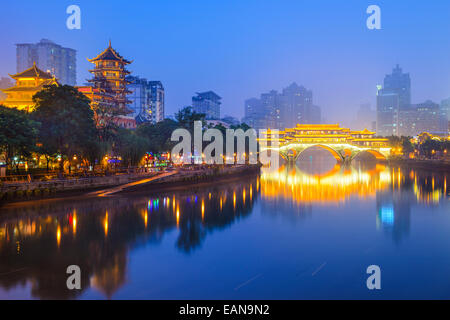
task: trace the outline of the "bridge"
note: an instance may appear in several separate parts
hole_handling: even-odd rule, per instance
[[[261,146],[261,151],[268,150],[277,151],[283,159],[289,162],[295,162],[299,157],[302,152],[311,147],[319,147],[328,151],[332,154],[339,163],[349,163],[358,155],[364,153],[368,153],[374,156],[378,160],[386,160],[391,154],[391,147],[389,146],[388,139],[375,137],[376,132],[372,132],[365,129],[362,131],[352,131],[348,128],[343,128],[336,124],[297,124],[296,128],[288,128],[283,131],[278,131],[269,129],[262,131],[259,140]]]

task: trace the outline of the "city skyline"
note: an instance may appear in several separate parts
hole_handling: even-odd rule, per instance
[[[82,85],[88,77],[89,63],[85,60],[103,49],[109,39],[123,55],[134,59],[133,74],[152,79],[159,79],[166,88],[166,114],[173,114],[182,106],[188,104],[193,93],[213,90],[223,97],[222,113],[240,117],[244,115],[242,105],[246,99],[294,81],[302,84],[313,91],[317,105],[321,106],[326,122],[350,125],[354,119],[343,118],[342,113],[355,115],[360,105],[369,102],[375,107],[376,86],[382,83],[384,75],[398,63],[412,75],[412,104],[430,100],[439,103],[450,96],[450,64],[445,57],[449,44],[439,40],[450,25],[447,19],[450,5],[446,3],[419,4],[413,3],[406,6],[382,1],[378,4],[382,11],[382,30],[368,30],[365,26],[367,4],[351,2],[339,5],[328,1],[296,3],[288,1],[282,6],[269,2],[262,4],[251,3],[208,4],[204,3],[136,4],[110,6],[110,13],[100,12],[102,28],[97,19],[99,5],[82,1],[78,4],[82,11],[82,30],[68,30],[65,26],[67,2],[51,5],[26,2],[20,4],[21,10],[14,18],[4,17],[3,28],[25,19],[34,29],[13,28],[3,39],[4,50],[0,55],[0,77],[15,72],[15,44],[29,42],[34,43],[45,37],[63,46],[77,50],[77,84]],[[145,41],[145,33],[131,31],[149,26],[153,30]],[[273,24],[264,20],[281,16],[285,18]],[[6,5],[6,11],[19,12],[12,3]],[[336,20],[333,28],[334,32],[329,32],[330,24],[324,21]],[[42,9],[38,18],[31,15],[37,8]],[[208,41],[196,41],[208,37],[214,40]],[[42,19],[49,20],[46,24],[38,23]],[[126,21],[126,25],[118,23],[119,19]],[[224,23],[233,18],[236,23]],[[211,23],[218,18],[222,23]],[[167,21],[178,21],[170,26]],[[418,25],[412,21],[424,21]]]

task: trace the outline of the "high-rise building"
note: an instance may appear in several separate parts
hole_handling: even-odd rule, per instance
[[[398,135],[398,128],[399,106],[399,96],[397,93],[389,91],[390,90],[379,89],[377,95],[377,118],[376,122],[377,126],[377,135],[381,136],[385,136]]]
[[[193,111],[197,113],[201,113],[206,115],[206,119],[220,119],[220,113],[221,97],[212,91],[209,91],[201,93],[196,93],[197,95],[192,98],[192,105]]]
[[[398,133],[399,136],[403,136],[410,137],[417,135],[417,131],[418,115],[416,106],[412,106],[399,109]]]
[[[265,128],[272,128],[277,129],[282,127],[284,123],[283,122],[283,115],[281,109],[280,96],[276,90],[272,90],[268,93],[261,94],[261,100],[262,110],[264,110],[266,116],[265,118],[266,122],[265,124]]]
[[[135,118],[138,123],[148,122],[155,123],[164,120],[164,87],[160,81],[148,81],[142,78],[129,76],[126,81],[129,81],[128,88],[130,93],[127,97],[131,102],[128,107],[132,112],[131,116]]]
[[[152,116],[152,122],[156,123],[164,120],[165,116],[165,94],[164,87],[160,81],[149,81],[148,86],[149,94],[148,99]]]
[[[0,105],[2,101],[6,99],[7,95],[1,91],[1,89],[6,89],[14,86],[14,84],[11,80],[11,79],[5,77],[1,77],[0,79]]]
[[[429,100],[419,104],[413,105],[407,108],[400,108],[399,115],[399,129],[398,136],[415,136],[423,132],[428,132],[435,133],[442,132],[440,125],[440,109],[439,104],[433,102]]]
[[[436,133],[440,131],[440,105],[429,100],[424,102],[416,105],[417,113],[417,117],[416,130],[417,134],[424,132]]]
[[[441,129],[440,131],[446,132],[450,132],[450,125],[449,127],[450,119],[450,98],[443,100],[442,101],[440,106],[441,118]]]
[[[403,73],[401,69],[397,63],[391,74],[386,75],[384,81],[384,90],[387,91],[398,94],[399,98],[399,108],[409,107],[411,104],[411,82],[409,73]]]
[[[312,105],[313,107],[312,98],[312,91],[302,86],[298,86],[295,82],[283,89],[282,94],[280,97],[280,104],[281,122],[278,129],[283,129],[289,127],[294,127],[298,124],[310,124],[315,122],[312,118]]]
[[[132,113],[128,114],[132,117],[135,118],[138,123],[142,122],[146,122],[148,117],[147,89],[147,81],[148,80],[133,76],[129,76],[126,78],[128,82],[127,87],[130,92],[127,97],[130,102],[128,106]]]
[[[262,103],[260,99],[254,98],[246,99],[244,105],[245,111],[245,115],[242,121],[251,127],[255,129],[262,129],[267,128],[266,123],[267,123],[266,114],[265,110],[262,107]]]
[[[378,87],[377,96],[377,134],[382,136],[399,135],[399,126],[401,125],[400,114],[400,110],[407,112],[407,108],[411,108],[411,82],[409,73],[403,73],[398,64],[393,70],[391,74],[386,75],[384,81],[384,88]]]
[[[51,74],[56,77],[59,83],[75,86],[76,84],[76,50],[70,48],[66,48],[51,41],[43,38],[39,43],[33,44],[28,43],[16,44],[17,74],[32,67],[35,62],[37,67],[42,70]]]
[[[242,120],[255,129],[265,129],[269,128],[282,130],[289,127],[294,127],[298,124],[321,124],[321,111],[320,107],[313,104],[312,97],[312,91],[298,85],[294,82],[279,93],[275,90],[261,94],[260,99],[253,98],[245,101],[245,118]]]

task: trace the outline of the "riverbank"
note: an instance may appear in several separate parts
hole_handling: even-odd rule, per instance
[[[108,176],[89,177],[85,178],[67,179],[58,179],[47,181],[21,182],[5,182],[0,184],[0,201],[5,202],[31,200],[53,197],[57,195],[80,193],[118,186],[125,184],[134,182],[155,176],[158,173],[142,173],[134,174],[123,174]]]
[[[429,160],[409,159],[392,159],[388,161],[388,165],[393,165],[403,167],[415,169],[431,170],[436,171],[450,172],[450,161],[446,160]]]
[[[20,202],[42,200],[63,197],[91,197],[108,196],[121,193],[142,192],[158,190],[164,188],[182,187],[189,185],[214,182],[246,175],[259,173],[260,165],[239,165],[237,166],[228,166],[197,169],[181,169],[174,171],[156,173],[138,174],[128,174],[106,177],[85,178],[69,180],[58,180],[45,182],[15,183],[2,184],[0,187],[0,199],[1,203]]]
[[[229,166],[211,168],[199,170],[185,171],[180,171],[175,175],[167,176],[160,179],[143,184],[139,184],[131,186],[120,191],[120,193],[124,193],[146,191],[151,191],[172,188],[181,188],[190,185],[207,184],[213,182],[217,182],[255,174],[259,174],[261,166],[259,165],[239,165],[237,166]]]

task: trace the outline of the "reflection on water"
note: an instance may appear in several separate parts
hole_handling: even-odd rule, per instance
[[[183,265],[178,266],[180,271],[191,264],[202,263],[197,260],[209,238],[219,231],[229,233],[233,230],[232,224],[241,223],[244,218],[252,217],[251,231],[255,233],[261,232],[258,238],[261,247],[270,250],[274,237],[285,232],[284,226],[274,226],[268,235],[257,221],[265,221],[265,216],[287,215],[290,219],[300,219],[312,216],[315,209],[320,207],[343,208],[349,213],[354,209],[346,204],[357,201],[371,217],[374,230],[381,231],[391,238],[393,244],[398,244],[411,233],[411,211],[414,206],[430,208],[448,205],[447,174],[388,167],[381,164],[357,164],[351,167],[343,167],[339,165],[324,166],[325,170],[301,162],[295,167],[283,167],[276,171],[264,168],[259,177],[244,178],[240,181],[187,189],[182,191],[163,192],[146,196],[121,196],[109,198],[37,202],[22,206],[1,209],[0,222],[0,297],[24,297],[23,291],[28,292],[33,298],[76,298],[93,289],[109,299],[122,288],[133,287],[147,275],[130,271],[130,255],[139,248],[144,248],[147,256],[152,254],[152,246],[160,246],[165,240],[165,235],[175,232],[176,236],[172,248],[186,257]],[[69,291],[66,287],[66,267],[72,264],[78,264],[82,271],[82,291]],[[244,257],[237,255],[225,257],[223,263],[237,262]],[[226,245],[246,247],[246,243],[234,243],[232,238]],[[229,277],[239,276],[241,271],[230,270]],[[299,244],[289,242],[289,246],[294,252]],[[164,265],[162,260],[160,267],[157,262],[150,267],[156,270]],[[275,260],[279,248],[273,248]],[[216,247],[215,251],[220,252],[225,247]],[[371,203],[376,209],[376,213],[370,210]],[[261,267],[261,262],[254,261],[255,266]],[[19,294],[16,288],[24,288]],[[252,297],[251,291],[246,298]]]
[[[256,178],[222,187],[164,193],[148,198],[121,198],[101,199],[71,202],[52,202],[7,210],[0,217],[0,286],[7,289],[20,284],[30,283],[32,295],[39,298],[71,298],[76,295],[76,291],[68,291],[65,285],[66,274],[62,271],[75,260],[83,271],[82,288],[92,286],[108,297],[126,283],[127,261],[128,251],[132,248],[148,242],[158,243],[166,232],[176,228],[179,234],[176,243],[178,250],[189,253],[199,247],[210,231],[224,228],[233,222],[250,214],[255,198],[254,193],[258,188]],[[11,274],[7,278],[1,274]]]

